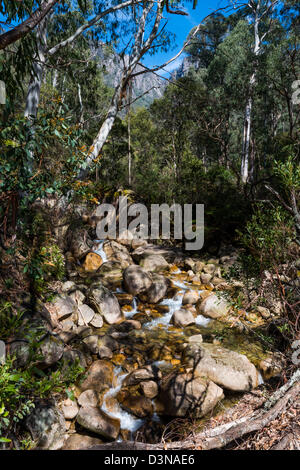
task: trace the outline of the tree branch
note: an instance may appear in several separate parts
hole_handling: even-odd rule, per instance
[[[36,25],[40,23],[43,18],[45,17],[55,4],[61,0],[45,0],[37,10],[27,19],[24,22],[17,26],[15,28],[0,35],[0,50],[5,48],[9,45],[13,43],[27,35],[30,31],[34,29]]]
[[[222,10],[226,10],[232,7],[228,6],[227,7],[223,7],[216,10],[205,17],[200,24],[196,27],[194,31],[190,37],[183,46],[177,54],[167,61],[161,65],[149,69],[149,72],[155,72],[164,68],[168,65],[176,60],[184,51],[191,43],[199,31],[204,21],[205,21],[211,16],[217,12]],[[134,77],[142,74],[146,72],[143,71],[139,71],[131,75],[131,77]]]
[[[97,23],[101,19],[108,14],[113,13],[121,9],[125,8],[129,6],[143,3],[143,0],[128,0],[125,2],[109,8],[105,10],[96,16],[87,23],[78,28],[70,37],[49,49],[47,54],[51,55],[55,54],[59,49],[71,43],[81,34],[86,30]]]

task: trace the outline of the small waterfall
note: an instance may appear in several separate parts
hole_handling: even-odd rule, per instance
[[[161,317],[155,319],[144,325],[147,328],[151,328],[155,327],[159,324],[165,325],[165,326],[169,325],[172,316],[175,311],[181,308],[182,304],[182,296],[183,292],[179,291],[174,298],[170,299],[165,299],[158,305],[166,305],[169,307],[169,311]]]
[[[114,376],[117,380],[117,384],[113,387],[104,395],[103,400],[102,410],[111,417],[119,419],[121,428],[122,429],[131,431],[132,434],[137,430],[144,424],[145,420],[137,418],[122,409],[118,402],[112,411],[110,411],[107,406],[106,400],[116,396],[120,390],[123,382],[128,374],[129,373],[122,373],[122,367],[116,367],[114,371]]]
[[[132,309],[131,311],[125,312],[125,316],[126,318],[130,318],[137,313],[138,313],[137,303],[137,299],[138,298],[134,297],[132,303]]]
[[[95,240],[96,244],[97,244],[96,249],[92,250],[96,253],[101,256],[103,263],[107,262],[108,260],[105,252],[103,248],[103,243],[104,245],[105,240]]]
[[[211,318],[208,318],[200,314],[195,318],[195,324],[204,327],[208,325],[212,320]]]
[[[177,287],[178,287],[183,290],[185,290],[189,289],[189,288],[188,284],[187,286],[185,282],[176,280],[173,280],[173,284]]]
[[[264,380],[262,375],[260,371],[258,371],[258,381],[259,385],[260,385],[264,384]]]

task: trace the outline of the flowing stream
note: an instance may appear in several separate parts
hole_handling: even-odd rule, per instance
[[[104,396],[103,401],[102,410],[112,417],[120,420],[120,424],[121,430],[126,430],[130,431],[132,435],[145,423],[146,419],[140,419],[131,414],[123,409],[115,397],[121,389],[123,382],[128,374],[122,370],[122,366],[116,366],[114,372],[115,386],[110,389]],[[184,293],[191,288],[191,284],[187,281],[181,281],[171,275],[172,282],[174,286],[178,288],[176,295],[172,298],[168,298],[161,301],[158,305],[166,306],[170,309],[161,316],[148,322],[143,325],[143,329],[151,330],[159,327],[168,331],[171,326],[170,321],[174,312],[182,307],[182,301]],[[125,317],[129,319],[139,312],[138,307],[138,298],[134,297],[131,305],[132,310],[125,312]],[[108,260],[103,249],[103,241],[97,241],[98,247],[94,251],[102,257],[104,263]],[[195,319],[196,325],[205,326],[212,320],[199,314]],[[169,364],[163,361],[153,361],[153,364],[159,368],[168,368]],[[160,419],[155,410],[155,404],[153,400],[154,412],[152,416],[153,421],[159,422]],[[118,287],[114,293],[126,293],[123,289]],[[177,275],[181,273],[180,268],[172,274]],[[199,288],[199,294],[203,291]]]
[[[141,341],[143,337],[148,341],[153,341],[155,351],[160,349],[161,342],[166,340],[168,345],[172,344],[179,345],[185,341],[185,330],[176,328],[171,323],[171,319],[175,311],[185,307],[182,305],[183,297],[187,290],[192,290],[198,292],[199,296],[204,291],[194,283],[186,279],[186,273],[182,273],[178,268],[170,272],[169,278],[172,282],[173,287],[177,288],[175,295],[171,298],[165,298],[153,308],[153,314],[151,319],[142,324],[142,329],[136,333],[141,333]],[[120,420],[120,429],[130,433],[132,438],[134,438],[134,433],[144,424],[149,421],[149,417],[144,419],[138,418],[131,413],[123,409],[118,401],[117,396],[122,389],[122,385],[129,373],[122,368],[123,367],[119,365],[114,368],[114,376],[113,385],[105,394],[103,398],[102,410],[109,416]],[[173,360],[180,364],[180,354],[175,352],[171,360],[162,356],[156,360],[156,354],[147,359],[146,364],[150,363],[162,371],[171,371],[174,365]],[[138,297],[133,297],[130,310],[126,309],[123,310],[126,319],[130,319],[137,314],[145,315],[144,308],[140,307],[140,303]],[[206,329],[209,324],[213,320],[202,315],[198,314],[195,318],[195,322],[196,332],[191,334],[198,334],[203,332],[202,328]],[[102,257],[103,264],[108,261],[106,254],[103,248],[105,240],[95,240],[93,251]],[[162,422],[156,411],[155,400],[152,401],[154,411],[151,417],[151,422]],[[126,354],[126,360],[135,361],[135,342],[131,346],[131,352]],[[114,294],[126,294],[122,287],[116,287]],[[259,381],[263,384],[263,379],[260,373]],[[119,436],[118,441],[122,440],[122,432]],[[165,307],[159,310],[158,306]]]
[[[118,418],[120,420],[120,424],[121,430],[128,430],[133,433],[144,423],[144,419],[139,419],[135,417],[131,414],[122,409],[117,400],[113,400],[113,403],[109,403],[109,399],[113,398],[117,395],[121,388],[123,382],[128,374],[123,372],[121,367],[119,366],[114,369],[114,377],[117,384],[109,390],[104,396],[103,401],[102,410],[110,416],[114,418]]]

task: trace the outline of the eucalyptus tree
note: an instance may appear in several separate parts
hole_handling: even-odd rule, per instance
[[[250,146],[252,126],[253,108],[253,96],[257,81],[257,75],[259,72],[259,57],[264,51],[264,42],[269,34],[273,26],[273,13],[278,0],[250,0],[246,6],[246,13],[248,13],[248,20],[253,28],[252,63],[252,69],[248,85],[248,89],[244,117],[244,123],[242,149],[241,168],[241,179],[243,183],[247,183],[249,176]]]
[[[149,51],[151,47],[156,46],[158,38],[166,43],[166,38],[161,38],[163,31],[159,29],[162,21],[163,6],[164,6],[163,0],[159,0],[156,2],[151,1],[141,6],[133,7],[130,13],[130,21],[133,25],[134,29],[134,36],[130,39],[126,49],[128,53],[123,62],[124,64],[123,71],[115,90],[106,118],[102,124],[96,137],[95,138],[86,161],[88,167],[98,156],[112,128],[118,113],[120,104],[125,96],[129,80],[142,57]]]
[[[81,171],[81,176],[85,175],[87,169],[99,156],[115,121],[123,101],[126,96],[128,90],[128,86],[134,77],[149,72],[155,73],[176,59],[187,48],[198,32],[201,24],[194,29],[190,36],[181,49],[177,54],[166,62],[150,69],[141,64],[141,59],[152,50],[152,54],[160,48],[167,48],[170,41],[170,36],[165,29],[166,24],[163,20],[163,13],[165,8],[169,13],[178,14],[187,14],[180,10],[170,10],[168,0],[151,0],[140,5],[136,5],[126,11],[129,15],[129,22],[132,26],[131,34],[125,48],[122,53],[123,61],[123,70],[115,90],[108,112],[90,149],[85,164],[85,168]],[[137,70],[137,65],[141,66],[142,70]]]
[[[39,25],[37,32],[37,49],[33,64],[33,68],[27,94],[26,103],[25,116],[36,118],[39,103],[41,84],[45,66],[50,59],[62,49],[73,44],[75,40],[83,35],[92,28],[98,27],[103,18],[107,18],[114,14],[120,10],[136,4],[142,3],[142,0],[129,0],[117,3],[98,0],[94,2],[92,10],[87,4],[77,0],[77,5],[68,0],[62,6],[62,12],[65,16],[68,22],[71,18],[73,13],[77,11],[81,12],[80,19],[80,23],[75,27],[71,33],[67,30],[64,38],[56,42],[55,38],[48,38],[47,29],[48,22],[51,20],[48,15]],[[51,42],[50,47],[47,47],[47,41]]]
[[[230,24],[229,18],[224,16],[221,12],[216,12],[210,16],[204,21],[188,47],[186,48],[185,52],[197,69],[198,68],[207,68],[215,55],[217,48],[222,42],[226,34],[229,32]],[[193,33],[195,28],[192,28],[189,38]]]

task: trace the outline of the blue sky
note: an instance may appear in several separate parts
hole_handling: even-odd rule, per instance
[[[147,67],[151,67],[162,64],[174,56],[181,48],[188,34],[193,27],[198,25],[207,15],[219,8],[223,7],[229,3],[224,0],[198,0],[198,4],[195,10],[192,9],[192,2],[183,2],[183,8],[188,14],[188,16],[169,14],[164,15],[168,21],[167,29],[176,35],[176,47],[171,49],[167,52],[159,52],[153,56],[146,56],[143,61]],[[177,59],[168,65],[166,69],[167,71],[171,72],[179,66],[184,56],[182,55]],[[166,75],[166,73],[160,72],[161,75]]]
[[[229,4],[228,0],[198,0],[198,4],[194,11],[192,7],[193,1],[182,0],[181,5],[179,3],[177,7],[185,11],[189,14],[186,16],[165,13],[163,17],[168,21],[166,29],[176,35],[176,38],[174,42],[174,47],[171,46],[168,52],[159,52],[152,56],[148,55],[144,57],[143,63],[148,67],[153,67],[164,63],[175,55],[181,48],[191,29],[196,26],[208,15],[216,10]],[[171,63],[163,71],[157,72],[161,75],[168,76],[167,72],[171,72],[175,69],[178,68],[183,59],[183,53],[180,57]],[[1,13],[0,16],[0,21],[4,21],[5,19]]]

